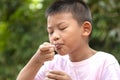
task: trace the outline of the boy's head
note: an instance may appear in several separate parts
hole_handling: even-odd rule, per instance
[[[64,13],[62,12],[66,13],[64,12],[68,13],[67,12],[72,14],[75,20],[77,20],[78,23],[81,24],[85,21],[90,21],[88,22],[92,23],[92,20],[91,13],[87,5],[81,0],[57,0],[47,9],[46,13],[46,17],[51,16],[49,15],[53,15],[57,13]]]
[[[50,42],[51,43],[55,45],[56,45],[56,50],[57,52],[62,54],[67,53],[76,53],[80,51],[83,47],[84,44],[84,46],[88,45],[89,38],[89,34],[90,36],[92,30],[91,23],[92,21],[90,11],[86,4],[84,2],[77,0],[58,0],[56,1],[48,8],[46,12],[47,22],[47,30],[49,34],[49,38]]]

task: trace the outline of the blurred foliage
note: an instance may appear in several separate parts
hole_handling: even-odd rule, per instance
[[[46,30],[46,20],[44,16],[45,11],[48,6],[53,0],[0,0],[0,80],[15,80],[17,75],[19,72],[32,56],[35,52],[40,44],[45,41],[48,41],[48,38]],[[120,22],[119,24],[120,18],[120,4],[119,0],[83,0],[86,1],[90,8],[93,16],[93,33],[91,38],[90,45],[91,47],[97,50],[100,50],[108,52],[114,55],[119,61],[120,63],[120,50],[119,52],[120,46]]]

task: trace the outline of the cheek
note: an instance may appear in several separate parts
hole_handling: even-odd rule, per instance
[[[66,38],[65,43],[67,47],[69,47],[70,50],[74,48],[75,47],[80,44],[81,40],[80,42],[80,38],[79,34],[72,34],[74,35],[71,34],[70,36]]]
[[[73,30],[68,30],[70,31],[66,33],[63,38],[66,43],[72,44],[73,41],[74,43],[77,38],[78,40],[79,33],[77,33],[77,32]]]
[[[74,45],[73,40],[74,39],[70,36],[65,36],[67,37],[63,38],[63,41],[66,47],[64,48],[68,48],[71,49],[72,45],[73,43]]]

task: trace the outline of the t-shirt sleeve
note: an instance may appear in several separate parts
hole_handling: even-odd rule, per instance
[[[108,63],[105,68],[103,72],[101,80],[120,80],[120,66],[118,62],[115,58],[114,56],[110,55],[106,62],[107,63]]]
[[[47,72],[51,69],[52,65],[52,64],[49,60],[47,63],[46,61],[42,67],[41,67],[36,75],[34,80],[45,80],[45,76]]]
[[[41,68],[36,75],[34,80],[44,80],[45,74],[45,66],[42,66]]]

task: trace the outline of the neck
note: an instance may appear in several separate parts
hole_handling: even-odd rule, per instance
[[[69,54],[71,62],[72,61],[73,62],[77,62],[87,59],[92,56],[96,53],[96,51],[92,49],[91,49],[88,45],[86,49],[86,47],[82,47],[82,49],[77,49],[79,50],[74,51],[74,53]]]

